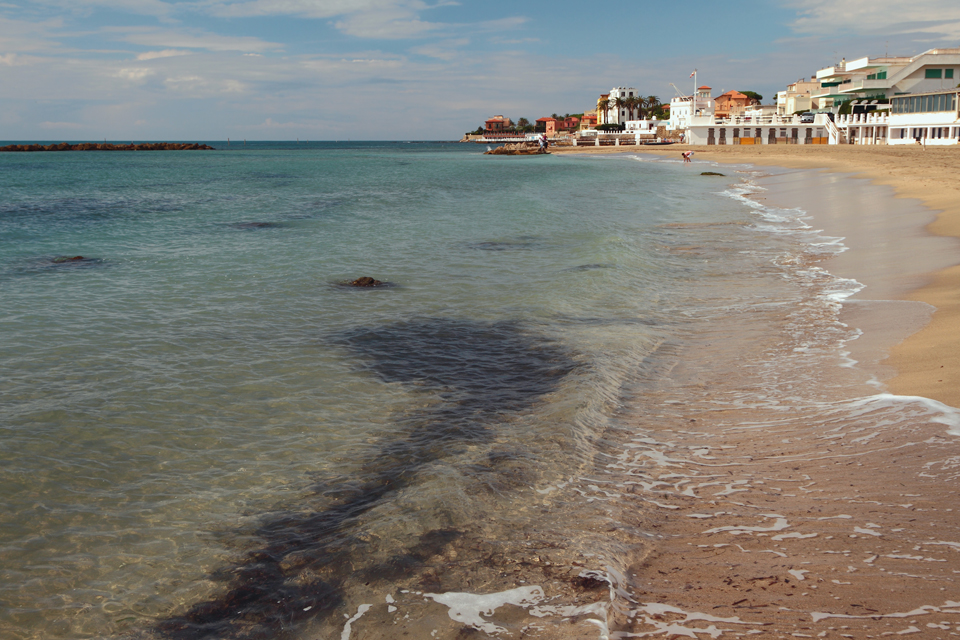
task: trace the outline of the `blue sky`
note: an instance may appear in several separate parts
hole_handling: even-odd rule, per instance
[[[0,140],[202,140],[245,139],[276,140],[395,139],[455,139],[493,114],[531,118],[592,108],[598,95],[614,86],[636,86],[641,93],[667,99],[674,94],[671,82],[689,91],[691,70],[717,94],[730,89],[758,91],[769,101],[778,89],[844,57],[916,54],[932,47],[960,47],[960,1],[947,0],[733,0],[727,4],[697,0],[681,2],[611,1],[605,3],[473,0],[0,0]]]

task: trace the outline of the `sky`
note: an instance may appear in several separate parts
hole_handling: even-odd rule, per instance
[[[693,87],[691,72],[716,95],[731,89],[757,91],[770,103],[779,89],[839,60],[882,55],[914,55],[934,47],[960,47],[960,3],[956,0],[851,0],[609,1],[599,4],[558,0],[5,0],[0,0],[0,140],[432,140],[454,140],[495,114],[533,119],[547,115],[581,112],[594,107],[598,96],[616,86],[630,86],[664,101]]]

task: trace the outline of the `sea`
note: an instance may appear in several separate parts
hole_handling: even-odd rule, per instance
[[[485,156],[483,145],[399,142],[209,143],[216,151],[0,153],[0,636],[12,640],[136,639],[610,637],[613,619],[636,606],[645,557],[656,552],[658,491],[627,458],[666,459],[649,432],[682,422],[687,430],[708,428],[690,416],[724,407],[835,422],[842,416],[891,423],[920,415],[957,430],[956,414],[936,402],[887,395],[876,370],[860,367],[848,348],[863,332],[840,319],[844,301],[862,290],[862,282],[831,273],[823,263],[847,250],[842,239],[810,225],[807,210],[765,204],[759,169],[628,153],[614,156]],[[381,281],[374,287],[349,286],[361,276]]]

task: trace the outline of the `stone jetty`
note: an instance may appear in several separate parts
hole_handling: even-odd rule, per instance
[[[146,151],[169,150],[215,150],[214,148],[205,144],[193,143],[145,143],[124,145],[120,144],[94,143],[83,143],[71,144],[65,143],[45,145],[33,144],[8,145],[0,148],[0,152],[24,152],[47,151]]]

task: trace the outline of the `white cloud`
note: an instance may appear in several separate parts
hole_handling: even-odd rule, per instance
[[[424,21],[419,17],[422,12],[441,5],[428,5],[421,0],[245,0],[234,2],[214,0],[200,6],[207,12],[218,17],[247,17],[293,15],[316,19],[336,19],[334,26],[339,30],[354,37],[393,39],[417,37],[450,26]]]
[[[391,13],[357,13],[335,23],[337,29],[349,35],[362,38],[381,39],[392,39],[415,38],[443,28],[442,24],[425,22],[418,19],[409,17],[402,12]]]
[[[158,17],[167,17],[174,12],[175,6],[160,0],[32,0],[40,4],[45,4],[55,6],[71,12],[89,14],[95,9],[105,9],[139,15],[144,15]]]
[[[796,9],[798,18],[789,26],[798,33],[824,34],[847,33],[868,34],[897,33],[935,33],[950,37],[960,36],[960,4],[955,0],[914,0],[907,5],[898,0],[785,0],[785,6]]]
[[[169,90],[196,97],[212,96],[222,94],[241,93],[247,90],[247,86],[243,82],[233,79],[212,79],[198,75],[169,76],[164,80],[164,84]]]
[[[53,31],[63,26],[63,20],[59,18],[34,22],[10,19],[0,15],[0,50],[8,53],[29,51],[38,52],[47,52],[58,45],[53,39]]]
[[[162,58],[174,57],[186,55],[190,55],[191,52],[183,50],[171,49],[166,49],[161,51],[151,51],[142,53],[136,56],[136,60],[143,61]]]
[[[469,44],[469,39],[463,38],[462,39],[450,40],[445,41],[435,44],[431,44],[415,47],[410,51],[413,53],[446,61],[450,61],[456,58],[460,55],[459,49]]]
[[[122,68],[116,73],[117,77],[134,82],[141,82],[149,76],[154,75],[155,71],[148,68]]]
[[[221,1],[214,1],[201,4],[211,15],[222,17],[249,17],[275,15],[295,15],[312,18],[326,19],[353,14],[401,11],[410,16],[428,7],[425,3],[419,0],[243,0],[239,2]]]
[[[169,49],[201,49],[218,52],[233,51],[258,52],[282,49],[282,44],[268,42],[255,37],[239,36],[223,36],[196,29],[164,29],[149,27],[105,27],[101,31],[128,43],[151,47],[161,47]]]

